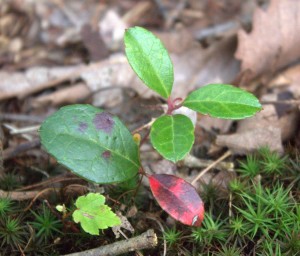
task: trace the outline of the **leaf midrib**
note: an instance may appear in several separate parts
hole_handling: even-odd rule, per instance
[[[251,106],[251,107],[260,108],[260,107],[248,104],[234,102],[228,101],[224,101],[220,102],[222,101],[210,100],[189,100],[185,101],[183,105],[187,103],[206,103],[210,102],[209,103],[217,104],[228,105],[226,104],[234,105]]]
[[[130,162],[135,166],[138,168],[140,168],[140,166],[138,165],[129,158],[125,157],[116,151],[111,149],[107,147],[102,145],[100,140],[99,142],[98,142],[92,139],[87,140],[82,138],[83,137],[74,136],[67,133],[58,133],[60,134],[55,134],[55,136],[61,135],[64,136],[73,137],[71,138],[76,139],[90,142],[96,145],[96,146],[100,146],[105,149],[110,151],[124,159]],[[52,142],[56,140],[54,138],[54,140]]]
[[[149,55],[147,55],[143,49],[142,45],[138,42],[140,41],[138,40],[133,36],[131,37],[135,39],[134,40],[138,47],[140,52],[142,52],[144,56],[147,56],[147,58],[145,58],[145,59],[149,65],[150,65],[152,70],[155,70],[155,72],[152,72],[159,81],[161,84],[163,89],[166,94],[165,93],[165,97],[168,97],[169,94],[165,85],[160,76],[157,75],[156,70],[154,67],[154,66],[149,57]],[[154,86],[150,85],[150,86],[155,88]],[[154,39],[157,40],[157,38]]]

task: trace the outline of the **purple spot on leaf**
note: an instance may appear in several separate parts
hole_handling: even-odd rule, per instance
[[[114,121],[112,115],[108,114],[110,113],[103,112],[96,114],[96,115],[93,120],[94,125],[97,130],[101,130],[106,133],[111,133],[112,130],[114,125]]]
[[[84,122],[80,122],[79,125],[78,130],[83,133],[85,132],[88,127],[88,124]]]
[[[111,152],[107,150],[102,153],[102,157],[105,159],[109,159],[111,156]]]

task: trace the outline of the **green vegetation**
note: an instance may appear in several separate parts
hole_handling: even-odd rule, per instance
[[[53,240],[55,237],[61,233],[62,225],[61,221],[57,219],[57,218],[44,203],[41,210],[37,212],[31,211],[32,215],[34,216],[34,220],[30,223],[34,229],[35,231],[35,237],[38,243],[39,242],[43,242],[47,243],[51,239]]]
[[[292,159],[288,156],[280,156],[276,153],[272,152],[267,148],[264,148],[255,154],[247,156],[245,160],[239,161],[238,176],[229,183],[228,190],[227,206],[220,209],[216,193],[211,193],[214,199],[212,203],[208,205],[210,213],[205,216],[202,227],[191,230],[190,238],[193,243],[201,243],[202,247],[198,247],[204,253],[217,253],[214,255],[250,255],[254,252],[258,255],[299,255],[300,249],[300,217],[299,190],[297,182],[286,182],[291,179],[291,175],[296,175],[295,169],[299,164],[299,158]],[[274,182],[274,176],[278,177]],[[210,202],[209,198],[206,199]]]

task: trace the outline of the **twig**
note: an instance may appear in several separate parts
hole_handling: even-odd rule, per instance
[[[189,154],[182,160],[182,164],[190,168],[205,168],[215,162],[211,160],[201,159],[198,158]],[[216,164],[215,168],[222,171],[223,170],[232,170],[234,167],[234,163],[232,162],[221,162],[217,164]]]
[[[4,161],[3,152],[4,136],[4,134],[0,125],[0,177],[4,175],[4,171],[3,162]]]
[[[12,200],[20,201],[27,200],[34,198],[42,192],[40,191],[22,191],[24,192],[8,191],[0,190],[0,198],[9,198]],[[43,196],[45,196],[51,192],[53,192],[49,190],[44,193],[45,194],[47,194]]]
[[[38,192],[32,199],[30,203],[24,210],[24,212],[28,211],[36,200],[42,195],[45,194],[47,194],[52,191],[56,192],[57,191],[58,193],[58,189],[56,188],[47,188],[41,191],[38,191]],[[18,193],[22,193],[20,192],[15,192]],[[27,192],[22,192],[25,193]]]
[[[35,140],[28,142],[23,143],[16,146],[17,147],[12,147],[7,149],[3,151],[3,159],[6,160],[15,157],[20,154],[26,152],[26,151],[40,146],[40,141],[39,139],[35,139]]]
[[[261,101],[262,104],[279,104],[294,105],[300,105],[300,100],[277,100],[275,101]]]
[[[251,17],[249,16],[245,16],[239,21],[231,21],[219,24],[212,26],[199,30],[193,32],[194,37],[198,40],[201,41],[205,40],[212,37],[214,38],[223,36],[226,34],[235,34],[237,30],[241,27],[242,24],[247,25],[251,23]]]
[[[37,183],[33,184],[23,187],[16,189],[16,191],[23,191],[31,189],[34,189],[40,187],[46,187],[52,184],[60,182],[66,182],[82,180],[82,178],[76,177],[67,177],[71,174],[70,173],[66,173],[58,176],[52,177],[44,181]]]
[[[134,251],[151,248],[155,247],[157,244],[157,237],[153,229],[150,229],[140,235],[136,237],[131,238],[127,240],[120,241],[93,249],[75,253],[64,255],[67,256],[109,256],[118,255]]]
[[[8,124],[4,124],[4,126],[10,130],[10,134],[21,134],[33,132],[37,132],[40,126],[40,125],[24,127],[22,128],[17,128],[13,126]]]
[[[195,186],[197,181],[206,173],[211,169],[217,165],[219,163],[232,154],[231,151],[228,150],[228,151],[224,153],[226,154],[224,154],[218,159],[211,164],[206,168],[193,180],[191,184],[194,186]]]
[[[4,120],[13,121],[30,122],[35,123],[39,123],[43,122],[45,118],[43,117],[27,115],[19,114],[9,114],[1,113],[0,116],[0,121]]]
[[[163,256],[166,256],[167,250],[167,245],[165,237],[165,231],[163,226],[160,221],[153,217],[149,216],[145,217],[149,219],[150,219],[156,222],[159,226],[162,232],[163,236],[164,243],[164,247]]]
[[[135,129],[132,133],[133,134],[134,134],[144,129],[149,128],[153,125],[152,124],[156,121],[156,118],[151,118],[153,119],[149,122]]]

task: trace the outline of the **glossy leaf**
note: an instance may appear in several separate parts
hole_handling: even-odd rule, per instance
[[[62,164],[78,175],[93,182],[102,183],[123,182],[133,177],[137,174],[140,164],[138,154],[138,146],[134,141],[131,134],[128,130],[118,118],[104,111],[89,105],[71,105],[62,108],[44,121],[40,129],[41,142],[48,152],[52,155]]]
[[[150,138],[153,146],[163,157],[174,162],[178,161],[184,158],[191,149],[194,142],[194,127],[192,121],[185,115],[178,114],[176,115],[167,115],[159,117],[152,125],[150,134]]]
[[[202,221],[204,217],[204,205],[202,201],[195,188],[190,184],[184,180],[175,176],[171,175],[163,174],[156,174],[149,176],[150,187],[155,198],[161,207],[163,209],[175,219],[187,225],[194,226],[200,226]]]
[[[77,208],[72,214],[73,218],[76,223],[80,223],[84,231],[92,235],[99,235],[99,229],[107,229],[105,228],[116,226],[121,224],[121,220],[116,214],[111,211],[110,207],[104,204],[105,202],[105,197],[100,194],[94,193],[90,193],[85,196],[81,196],[76,200],[75,204]]]
[[[174,80],[173,67],[171,60],[167,51],[159,39],[155,36],[149,31],[143,28],[139,27],[135,27],[127,30],[126,31],[124,39],[125,45],[125,50],[127,58],[131,66],[140,79],[151,89],[159,93],[162,97],[167,98],[170,96]]]
[[[261,105],[256,97],[252,94],[248,92],[238,88],[230,85],[218,84],[210,84],[194,91],[190,93],[184,101],[183,105],[191,109],[199,112],[203,114],[207,114],[213,117],[228,119],[241,119],[253,116],[256,112],[262,109]]]

